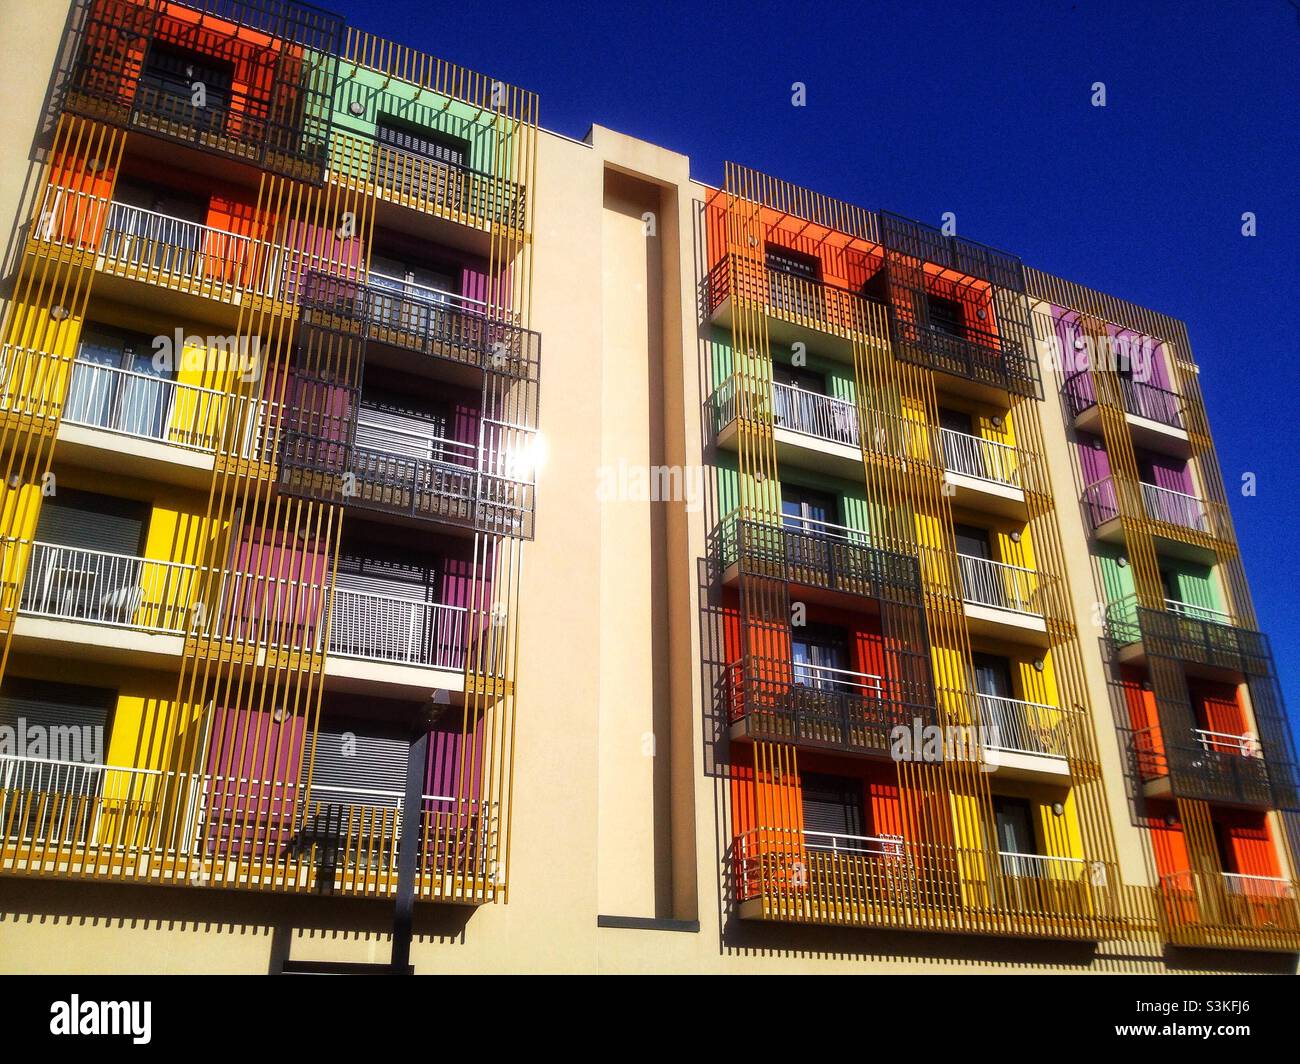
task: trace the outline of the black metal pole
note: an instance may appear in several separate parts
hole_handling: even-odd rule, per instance
[[[410,959],[413,919],[416,869],[419,855],[423,797],[429,738],[429,731],[427,725],[412,740],[409,753],[406,785],[401,819],[397,893],[391,954],[391,966],[393,974],[412,974]]]

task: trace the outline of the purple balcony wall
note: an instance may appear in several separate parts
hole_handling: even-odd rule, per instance
[[[351,280],[361,279],[366,258],[364,242],[359,235],[349,235],[343,232],[341,221],[338,229],[297,221],[289,221],[280,237],[285,249],[281,272],[282,282],[280,290],[282,298],[293,300],[297,298],[307,272],[319,272]]]
[[[205,768],[208,776],[201,799],[204,829],[204,848],[208,853],[252,855],[258,853],[281,854],[291,841],[306,727],[304,718],[289,713],[278,722],[272,712],[218,707],[214,709]]]
[[[455,441],[477,447],[479,443],[482,399],[481,390],[445,385],[440,388],[440,393],[451,405],[451,416],[449,429],[451,437]]]
[[[484,807],[482,779],[485,768],[484,716],[477,713],[467,729],[459,718],[441,722],[431,731],[424,792],[421,854],[426,866],[452,873],[484,872],[489,859],[492,833],[491,810]]]
[[[327,559],[321,544],[292,540],[282,532],[243,528],[226,582],[226,593],[223,605],[225,634],[230,638],[304,650],[316,649],[325,612]]]
[[[1149,473],[1153,478],[1152,483],[1159,487],[1168,489],[1188,495],[1194,494],[1194,485],[1189,465],[1186,459],[1154,453],[1138,452],[1136,456],[1140,467],[1149,465]]]
[[[1101,438],[1095,435],[1082,432],[1078,434],[1077,450],[1084,484],[1089,485],[1108,477],[1112,474],[1108,456]]]
[[[1140,382],[1170,391],[1169,374],[1167,367],[1167,356],[1164,343],[1152,342],[1150,346],[1150,366],[1149,375]],[[1132,345],[1155,339],[1134,331],[1107,324],[1108,334],[1111,338]]]

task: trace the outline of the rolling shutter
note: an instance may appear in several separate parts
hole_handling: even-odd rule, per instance
[[[436,601],[437,573],[433,564],[424,565],[401,561],[345,554],[340,557],[336,578],[336,587],[401,598]]]
[[[75,751],[47,751],[45,756],[58,760],[78,760],[100,764],[104,763],[108,720],[117,699],[117,693],[110,689],[10,678],[0,693],[0,726],[7,726],[19,731],[19,722],[24,721],[27,727],[39,726],[46,729],[99,728],[99,740],[87,746],[83,743],[80,756],[67,756]]]
[[[821,773],[801,773],[802,806],[805,831],[841,835],[860,835],[864,834],[863,790],[861,780]]]
[[[386,737],[340,728],[336,730],[321,730],[317,738],[312,776],[312,793],[315,800],[323,802],[337,801],[341,804],[396,805],[400,795],[405,792],[409,745],[409,739]],[[332,790],[332,788],[375,790],[393,792],[391,797],[369,794],[362,795]],[[344,754],[347,749],[352,749],[351,757]]]
[[[379,143],[453,167],[464,168],[466,163],[467,145],[462,141],[433,131],[407,126],[382,114],[377,121],[376,133]]]
[[[37,541],[75,548],[138,556],[143,546],[144,531],[150,508],[144,503],[86,492],[63,489],[58,494],[44,501],[41,507],[35,537]]]

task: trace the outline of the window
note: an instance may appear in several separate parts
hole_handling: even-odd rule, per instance
[[[406,123],[390,115],[379,115],[376,126],[377,139],[380,143],[443,165],[464,169],[468,152],[467,142],[447,134]]]
[[[778,384],[811,392],[817,394],[826,394],[825,376],[807,369],[779,364],[773,364],[773,379]]]
[[[969,557],[985,559],[991,559],[992,555],[989,533],[986,529],[966,524],[956,523],[954,527],[955,546],[957,554]]]
[[[838,501],[834,494],[782,483],[781,488],[783,523],[785,527],[809,531],[821,531],[824,525],[838,523]]]
[[[175,379],[175,365],[155,361],[151,338],[88,323],[82,332],[62,417],[70,422],[151,439],[165,439],[173,393],[167,382]]]
[[[167,43],[155,40],[151,45],[140,76],[138,98],[142,110],[170,117],[179,117],[206,130],[218,130],[224,126],[225,116],[230,106],[234,69],[233,63]],[[201,83],[204,91],[203,106],[198,108],[193,102],[196,83]]]
[[[795,276],[813,282],[818,281],[820,276],[820,262],[817,257],[787,248],[769,245],[766,250],[765,261],[768,269]]]
[[[850,690],[852,686],[846,673],[849,662],[849,643],[846,631],[833,626],[809,625],[795,631],[792,638],[793,678],[795,684],[820,690]]]
[[[1009,660],[1005,657],[981,653],[973,654],[973,662],[976,690],[979,694],[996,698],[1006,699],[1014,697]]]
[[[375,157],[376,181],[399,194],[422,200],[440,203],[459,203],[463,184],[458,172],[467,169],[468,143],[443,133],[408,124],[387,115],[380,115],[376,125],[376,138],[379,144],[393,150],[377,152]]]
[[[801,800],[805,832],[810,833],[809,848],[840,848],[843,836],[863,836],[865,832],[864,795],[862,782],[858,779],[830,774],[801,772]]]
[[[1035,858],[1038,853],[1030,803],[1026,799],[994,796],[993,803],[997,847],[1004,873],[1018,877],[1034,877],[1040,875],[1043,863]]]
[[[956,301],[928,293],[925,298],[928,318],[933,329],[950,336],[961,338],[965,337],[964,320],[960,304]]]

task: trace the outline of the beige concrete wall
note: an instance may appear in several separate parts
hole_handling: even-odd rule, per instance
[[[77,10],[69,0],[44,0],[38,4],[19,0],[0,0],[0,97],[5,103],[0,113],[0,213],[0,263],[4,266],[0,290],[0,310],[4,310],[11,295],[12,272],[34,205],[34,200],[52,139],[53,124],[50,118],[50,101],[56,87],[56,63],[69,21]]]

